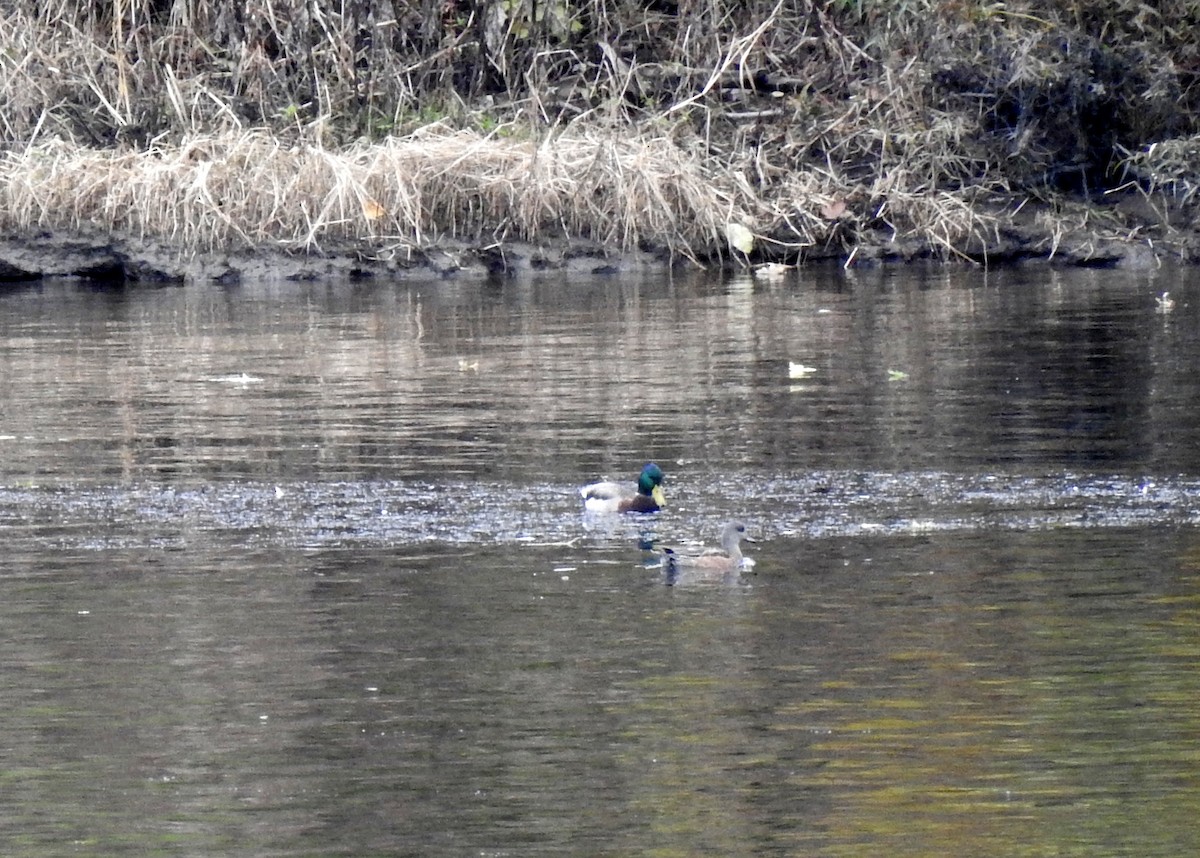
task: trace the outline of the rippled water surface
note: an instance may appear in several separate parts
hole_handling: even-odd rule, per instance
[[[1200,307],[1191,272],[951,272],[798,273],[777,282],[709,278],[302,284],[107,290],[70,282],[0,290],[0,780],[0,838],[6,854],[361,855],[1184,855],[1200,850],[1200,419]],[[755,565],[733,581],[666,583],[650,545],[707,540],[730,518],[747,521]],[[651,459],[667,471],[667,510],[635,519],[582,514],[576,486],[601,476],[631,478]],[[1165,290],[1176,309],[1157,312]]]

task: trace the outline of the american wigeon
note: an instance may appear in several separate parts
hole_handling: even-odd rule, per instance
[[[752,560],[743,555],[740,544],[743,540],[753,542],[746,534],[746,527],[741,521],[735,521],[725,524],[721,532],[719,549],[711,548],[697,552],[687,552],[667,547],[661,549],[664,556],[664,566],[667,571],[668,583],[674,583],[681,574],[690,579],[718,579],[734,575],[753,564]]]

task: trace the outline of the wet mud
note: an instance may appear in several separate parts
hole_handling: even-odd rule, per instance
[[[621,274],[677,268],[746,268],[753,263],[734,254],[703,259],[686,258],[649,245],[634,251],[622,251],[584,240],[565,239],[539,244],[519,242],[479,244],[447,238],[428,247],[382,246],[353,242],[302,249],[266,246],[193,251],[150,238],[95,231],[44,231],[0,236],[0,282],[22,282],[54,277],[77,277],[107,282],[158,284],[193,282],[237,283],[265,279],[309,280],[388,277],[481,278],[547,271],[592,275]],[[835,262],[851,267],[935,261],[978,266],[1048,265],[1143,270],[1167,264],[1200,262],[1200,231],[1187,210],[1132,193],[1092,203],[1081,223],[1061,216],[1043,204],[999,203],[980,214],[992,225],[959,247],[946,248],[880,229],[862,228],[846,233],[835,243],[805,248],[774,260],[796,265]]]

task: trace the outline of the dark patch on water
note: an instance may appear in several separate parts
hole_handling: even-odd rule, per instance
[[[650,516],[595,516],[583,513],[573,487],[491,482],[432,483],[403,481],[303,484],[233,483],[186,490],[150,485],[135,487],[72,487],[0,489],[0,528],[7,540],[70,548],[183,547],[195,541],[286,547],[531,544],[603,543],[658,531],[693,536],[711,535],[727,517],[747,518],[760,540],[778,536],[822,539],[847,536],[920,534],[932,532],[1184,525],[1200,523],[1200,481],[1069,474],[1037,476],[820,472],[800,476],[676,481],[677,500],[661,514]]]

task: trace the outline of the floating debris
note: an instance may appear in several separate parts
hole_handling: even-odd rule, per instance
[[[787,265],[780,263],[771,262],[762,264],[756,267],[753,272],[754,276],[759,279],[774,281],[779,281],[785,278],[790,271],[794,270],[794,266]]]
[[[244,373],[209,377],[205,380],[211,383],[245,386],[263,383],[264,379],[258,376],[254,376]]]
[[[329,546],[408,547],[408,559],[415,559],[412,546],[504,545],[571,550],[570,555],[555,557],[544,571],[555,576],[574,575],[573,566],[584,567],[573,550],[586,545],[620,542],[633,548],[655,538],[644,521],[612,521],[606,530],[590,529],[578,510],[578,495],[562,486],[472,480],[458,482],[390,481],[288,484],[286,503],[275,502],[275,484],[243,482],[190,489],[152,485],[60,485],[26,488],[0,486],[0,519],[6,520],[5,547],[105,550],[113,548],[186,548],[199,536],[209,545],[324,548]],[[761,521],[760,534],[814,538],[970,531],[1200,525],[1200,481],[1067,473],[1046,477],[1011,474],[968,475],[919,471],[896,473],[826,471],[776,475],[763,483],[754,498],[747,495],[744,474],[691,482],[688,493],[703,500],[704,509],[689,517],[688,526],[701,533],[721,525],[731,508]],[[530,499],[514,506],[514,496]],[[380,517],[381,505],[392,512]]]

